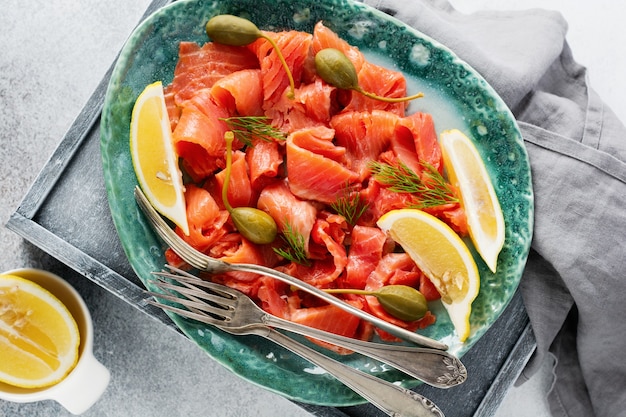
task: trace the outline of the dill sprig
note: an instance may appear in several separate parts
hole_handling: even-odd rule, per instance
[[[283,132],[269,123],[269,118],[264,116],[235,116],[227,118],[219,118],[226,123],[233,132],[236,138],[241,142],[248,146],[252,146],[253,139],[257,138],[266,141],[280,141],[285,140],[286,136]]]
[[[287,260],[306,266],[310,266],[311,263],[306,254],[306,243],[303,235],[295,230],[293,228],[289,222],[287,222],[281,236],[287,247],[279,248],[273,248],[274,252]]]
[[[360,193],[356,191],[347,183],[338,197],[330,206],[336,213],[344,217],[350,226],[354,226],[358,220],[366,210],[368,206],[361,198]]]
[[[373,161],[369,165],[373,175],[376,180],[393,192],[413,194],[420,201],[410,207],[419,209],[455,203],[459,202],[458,198],[444,177],[430,164],[424,161],[420,161],[423,171],[424,178],[421,177],[402,162],[396,166],[381,162]]]

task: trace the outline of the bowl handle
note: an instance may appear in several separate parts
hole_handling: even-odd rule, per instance
[[[73,370],[57,387],[51,395],[51,399],[55,400],[71,413],[77,415],[82,414],[94,404],[101,396],[107,387],[110,380],[110,373],[108,369],[96,359],[90,350],[86,350]]]

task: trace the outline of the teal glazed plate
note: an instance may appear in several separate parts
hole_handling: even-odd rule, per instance
[[[129,130],[131,113],[136,98],[148,84],[161,80],[165,86],[172,81],[180,41],[193,41],[202,44],[208,41],[204,26],[210,17],[220,14],[232,14],[247,17],[263,30],[282,30],[291,29],[312,32],[314,25],[320,20],[351,44],[357,46],[372,61],[403,72],[407,76],[408,92],[423,91],[426,97],[412,102],[408,112],[423,111],[433,114],[437,131],[454,128],[462,130],[474,141],[486,164],[504,212],[506,227],[505,245],[501,253],[495,274],[475,255],[481,276],[480,294],[474,302],[471,317],[471,334],[465,343],[460,343],[442,305],[431,303],[438,322],[420,332],[449,345],[451,352],[461,356],[471,348],[503,312],[517,288],[527,259],[533,228],[533,197],[529,162],[516,122],[504,103],[480,75],[445,47],[399,21],[369,6],[344,0],[181,0],[161,9],[145,20],[128,39],[114,68],[105,99],[101,122],[101,150],[106,187],[112,216],[124,249],[131,265],[146,287],[154,290],[149,281],[150,273],[163,268],[165,247],[152,230],[134,201],[133,190],[137,184],[129,151]],[[232,336],[207,325],[172,315],[174,321],[184,333],[211,357],[242,378],[296,401],[320,405],[343,406],[358,404],[365,401],[325,372],[267,340],[254,336]],[[408,387],[417,386],[418,382],[389,367],[355,354],[345,356],[331,355],[346,364]]]

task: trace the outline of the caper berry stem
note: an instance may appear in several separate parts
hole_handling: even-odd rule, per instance
[[[228,197],[228,191],[231,173],[232,165],[232,144],[234,140],[234,135],[232,131],[227,131],[224,135],[224,139],[226,143],[226,166],[224,170],[225,174],[224,181],[222,188],[222,200],[225,207],[228,212],[232,213],[233,209],[229,202]]]
[[[290,91],[288,94],[289,99],[295,99],[295,82],[293,76],[283,55],[280,49],[274,40],[269,37],[261,32],[261,37],[267,40],[272,46],[276,52],[279,59],[281,63],[284,68],[288,78],[290,86]]]
[[[423,93],[419,93],[405,97],[385,97],[363,90],[359,85],[357,72],[353,64],[343,52],[334,48],[324,48],[317,53],[315,57],[315,67],[318,74],[325,82],[338,88],[352,90],[376,100],[393,103],[404,102],[423,97]]]
[[[276,52],[279,59],[287,75],[290,86],[290,91],[287,98],[293,99],[295,96],[295,83],[290,69],[280,49],[274,40],[265,34],[252,22],[247,19],[232,15],[224,14],[215,16],[208,21],[205,27],[207,35],[215,42],[222,44],[233,46],[244,46],[250,44],[259,38],[262,38],[268,41]]]
[[[228,198],[228,190],[232,168],[232,143],[234,140],[234,133],[228,130],[224,135],[224,139],[226,143],[226,162],[224,183],[222,187],[222,201],[227,211],[228,211],[235,226],[241,235],[253,243],[258,244],[264,244],[271,243],[276,237],[278,228],[276,223],[272,217],[267,213],[257,208],[251,207],[241,207],[233,208],[230,204]]]
[[[375,296],[377,295],[377,291],[372,291],[356,289],[351,289],[341,288],[339,289],[324,289],[325,292],[333,294],[346,294],[367,295],[371,295]]]
[[[413,321],[421,319],[425,315],[428,310],[428,306],[427,301],[421,292],[412,287],[404,285],[388,285],[375,290],[345,289],[325,289],[326,293],[368,295],[375,296],[384,310],[391,315],[399,319],[406,321]]]
[[[370,98],[384,102],[395,103],[410,101],[425,96],[420,92],[411,96],[399,97],[387,97],[381,96],[365,91],[359,87],[357,88],[353,88],[352,90],[356,91]]]

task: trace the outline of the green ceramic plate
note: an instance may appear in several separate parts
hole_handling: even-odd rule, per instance
[[[311,32],[314,24],[320,20],[350,43],[359,47],[369,59],[402,71],[407,77],[409,91],[423,91],[426,97],[412,103],[409,111],[426,111],[434,115],[437,131],[457,127],[474,139],[488,167],[504,211],[506,226],[506,239],[496,274],[490,273],[482,261],[477,260],[481,274],[481,291],[473,305],[471,337],[463,345],[454,336],[453,328],[441,306],[433,306],[439,321],[422,333],[451,345],[451,351],[462,356],[486,331],[506,307],[517,287],[526,261],[532,235],[533,201],[529,163],[515,120],[503,102],[479,75],[447,48],[383,13],[367,6],[346,0],[181,0],[158,11],[136,29],[123,49],[113,72],[106,96],[101,123],[101,149],[108,197],[113,218],[128,259],[139,277],[147,286],[151,271],[158,270],[164,265],[163,246],[142,216],[133,199],[133,189],[136,183],[129,152],[129,128],[131,111],[136,98],[147,84],[160,80],[165,84],[172,81],[179,41],[207,42],[204,24],[213,15],[226,13],[245,16],[266,30],[293,29]],[[196,322],[172,316],[177,325],[210,356],[239,376],[295,400],[316,404],[340,406],[361,403],[363,399],[314,366],[269,342],[257,337],[235,337]],[[417,382],[394,370],[356,355],[338,357],[342,362],[392,381],[399,381],[406,386],[416,386]]]

